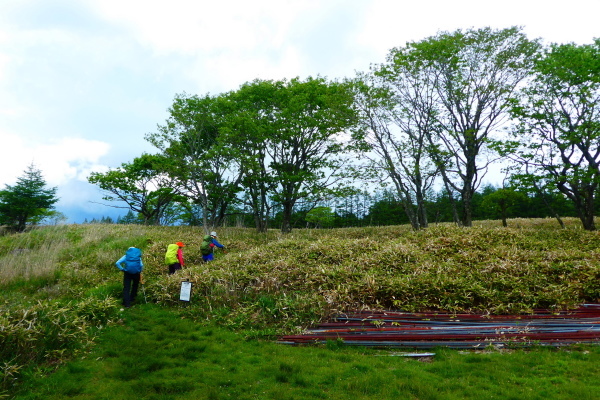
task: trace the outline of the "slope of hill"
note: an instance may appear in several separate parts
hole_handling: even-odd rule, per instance
[[[535,308],[568,309],[600,299],[600,235],[582,230],[576,220],[567,220],[567,229],[561,229],[554,220],[514,220],[504,229],[495,221],[480,222],[468,229],[441,224],[416,233],[405,226],[296,231],[284,236],[277,231],[259,234],[250,229],[226,228],[219,229],[219,238],[228,248],[227,254],[217,253],[215,262],[202,263],[199,248],[204,233],[200,228],[108,225],[74,225],[39,228],[26,233],[0,237],[0,361],[3,385],[10,384],[21,368],[32,363],[55,364],[87,350],[103,327],[119,320],[121,277],[114,264],[129,246],[141,247],[144,253],[145,285],[137,300],[174,308],[188,318],[210,321],[245,332],[248,337],[268,337],[285,333],[298,333],[340,311],[367,309],[391,309],[408,311],[483,312],[492,314],[532,312]],[[167,245],[179,241],[185,242],[186,265],[178,274],[168,275],[163,256]],[[193,283],[191,302],[183,303],[178,299],[182,279]]]

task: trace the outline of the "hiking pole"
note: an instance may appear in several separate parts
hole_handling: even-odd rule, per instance
[[[143,274],[141,272],[140,275],[140,282],[142,289],[143,294],[144,296],[145,304],[147,304],[147,300],[145,290],[145,282],[143,278]]]

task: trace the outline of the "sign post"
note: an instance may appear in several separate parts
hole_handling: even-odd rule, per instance
[[[190,302],[191,298],[191,295],[192,283],[186,280],[181,282],[180,299],[180,301]]]

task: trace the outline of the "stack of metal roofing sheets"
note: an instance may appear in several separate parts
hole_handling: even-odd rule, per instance
[[[391,311],[362,311],[337,315],[332,321],[320,324],[300,335],[291,335],[280,337],[279,343],[296,345],[324,343],[329,340],[341,340],[345,345],[360,346],[418,348],[448,347],[453,348],[524,347],[535,345],[562,346],[578,343],[589,343],[600,344],[600,304],[584,304],[577,309],[565,311],[535,310],[532,314],[522,315],[456,314],[442,313],[410,313]]]

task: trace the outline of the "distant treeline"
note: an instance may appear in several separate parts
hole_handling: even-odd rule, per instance
[[[372,195],[365,193],[354,195],[309,208],[299,204],[292,213],[292,225],[293,229],[304,228],[328,228],[403,225],[410,223],[401,201],[394,197],[394,192],[383,191]],[[577,217],[577,213],[570,201],[560,194],[556,193],[551,195],[529,194],[507,189],[500,189],[491,185],[487,185],[473,195],[473,220],[502,220],[508,218],[554,218]],[[453,222],[452,210],[446,192],[432,192],[427,196],[426,207],[429,223]],[[164,221],[166,225],[179,225],[202,226],[201,209],[197,208],[197,214],[191,213],[180,205],[173,205],[169,210],[170,220]],[[145,224],[144,217],[129,210],[126,215],[115,218],[108,216],[84,220],[84,224],[104,223],[109,224]],[[252,212],[242,210],[230,209],[224,221],[224,226],[255,227]],[[280,229],[282,222],[282,211],[273,206],[273,213],[270,217],[269,222],[271,228]]]

